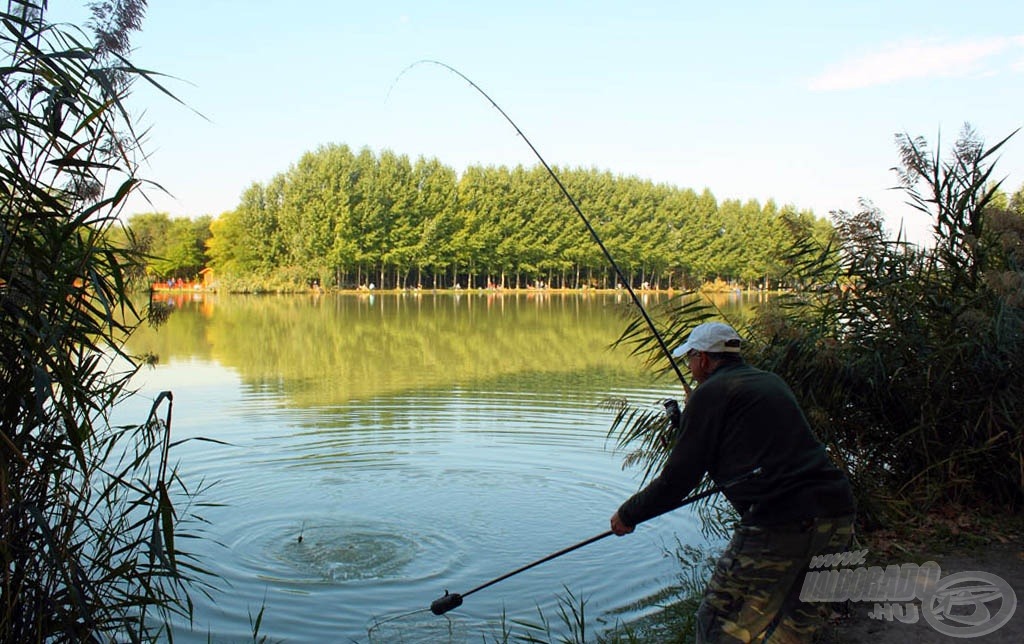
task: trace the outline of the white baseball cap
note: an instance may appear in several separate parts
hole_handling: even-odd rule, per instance
[[[682,357],[694,350],[713,353],[739,353],[742,339],[730,325],[720,322],[711,322],[698,325],[690,333],[686,341],[672,352],[672,357]]]

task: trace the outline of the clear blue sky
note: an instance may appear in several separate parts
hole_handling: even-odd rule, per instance
[[[130,211],[159,210],[175,215],[217,215],[236,206],[240,195],[252,182],[265,182],[323,143],[437,158],[460,173],[469,164],[534,164],[536,159],[498,112],[456,75],[434,65],[407,66],[423,58],[444,61],[473,79],[514,119],[551,165],[591,167],[715,193],[717,198],[759,199],[813,209],[820,217],[835,209],[855,210],[863,197],[882,207],[895,227],[902,217],[913,238],[925,237],[930,223],[903,206],[891,169],[898,161],[893,134],[905,132],[949,145],[967,121],[991,144],[1024,124],[1024,3],[1001,1],[718,2],[488,1],[153,0],[135,44],[135,63],[170,76],[165,84],[196,113],[141,87],[133,99],[150,131],[146,174],[172,194],[147,191],[153,205],[135,202]],[[1024,131],[1010,141],[997,168],[1010,193],[1024,184]],[[55,0],[50,17],[76,20],[85,15],[79,0]]]

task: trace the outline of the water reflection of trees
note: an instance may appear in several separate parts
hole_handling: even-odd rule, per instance
[[[641,376],[643,366],[624,349],[609,347],[625,326],[624,308],[628,306],[628,297],[611,294],[549,293],[515,294],[481,293],[450,294],[414,293],[270,297],[191,294],[169,302],[174,312],[160,329],[141,329],[131,340],[132,351],[155,353],[162,362],[194,359],[213,360],[238,372],[246,386],[283,393],[296,405],[335,403],[416,388],[450,388],[491,382],[507,384],[520,376],[544,374],[613,373],[626,379]],[[654,296],[646,304],[654,305],[665,296]]]

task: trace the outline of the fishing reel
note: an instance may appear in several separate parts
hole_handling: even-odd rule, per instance
[[[675,399],[666,399],[662,401],[671,429],[676,430],[679,426],[681,418],[681,410],[678,403]]]

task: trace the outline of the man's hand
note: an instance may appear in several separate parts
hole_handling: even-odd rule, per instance
[[[617,512],[612,515],[610,522],[611,531],[617,536],[622,536],[634,532],[634,526],[628,526],[622,521]]]
[[[666,415],[671,425],[673,432],[677,430],[680,422],[681,412],[678,402],[673,399],[666,399],[661,402],[666,411]]]

